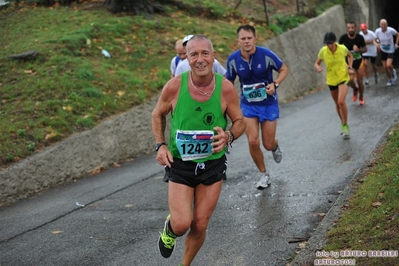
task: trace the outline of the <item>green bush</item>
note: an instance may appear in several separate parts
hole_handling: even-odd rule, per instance
[[[303,16],[293,16],[291,15],[287,16],[280,14],[276,14],[272,16],[270,25],[270,29],[277,35],[282,34],[282,33],[294,28],[307,21],[307,18]]]

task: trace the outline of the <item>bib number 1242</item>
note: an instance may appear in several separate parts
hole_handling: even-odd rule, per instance
[[[212,145],[213,140],[212,139],[214,132],[210,130],[177,130],[176,139],[176,143],[180,154],[183,161],[198,159],[205,158],[212,154]]]

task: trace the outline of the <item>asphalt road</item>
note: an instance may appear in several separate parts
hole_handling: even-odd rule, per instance
[[[249,155],[245,136],[236,141],[229,158],[228,177],[224,184],[218,206],[211,220],[206,241],[192,265],[196,266],[225,265],[285,265],[294,258],[300,241],[309,239],[322,219],[357,172],[368,159],[386,132],[399,117],[399,85],[387,88],[385,74],[380,74],[381,80],[378,86],[373,83],[366,88],[366,106],[360,106],[352,102],[348,93],[349,121],[351,139],[343,140],[340,134],[340,123],[332,100],[327,89],[313,93],[291,103],[282,104],[277,134],[284,158],[280,164],[275,163],[270,152],[265,152],[267,166],[272,175],[272,186],[262,191],[256,189],[256,168]],[[182,256],[184,237],[179,240],[171,258],[165,259],[160,256],[157,245],[157,240],[167,214],[167,185],[162,181],[163,169],[155,160],[155,154],[148,154],[99,174],[56,187],[10,206],[0,209],[0,265],[22,266],[27,265],[152,265],[178,265]]]

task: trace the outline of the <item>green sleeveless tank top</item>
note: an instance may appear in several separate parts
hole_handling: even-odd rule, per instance
[[[182,73],[180,90],[176,106],[171,115],[171,123],[169,148],[174,158],[182,158],[182,153],[191,153],[195,156],[203,152],[203,144],[195,143],[195,140],[188,144],[185,144],[180,141],[182,138],[180,132],[183,131],[200,131],[205,130],[212,131],[214,135],[218,134],[213,129],[216,125],[226,130],[227,120],[222,111],[221,99],[222,93],[222,84],[223,76],[215,72],[215,89],[209,100],[202,102],[198,102],[192,98],[188,89],[188,84],[189,72]],[[195,159],[189,160],[199,163],[210,160],[214,160],[221,157],[225,154],[226,150],[225,148],[223,151],[211,154],[205,158]],[[196,136],[191,135],[192,139],[201,138],[200,134]],[[209,151],[210,145],[204,144],[208,146],[208,153]]]

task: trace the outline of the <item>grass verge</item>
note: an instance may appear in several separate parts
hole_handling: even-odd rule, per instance
[[[328,234],[328,241],[323,250],[329,252],[333,251],[337,254],[343,253],[340,259],[354,259],[357,265],[367,266],[384,265],[399,265],[398,249],[399,245],[399,146],[399,125],[389,133],[386,145],[378,150],[375,160],[370,168],[366,171],[365,176],[355,193],[344,207],[342,216]],[[363,251],[355,256],[347,251]],[[372,251],[395,251],[390,253],[376,253]]]

